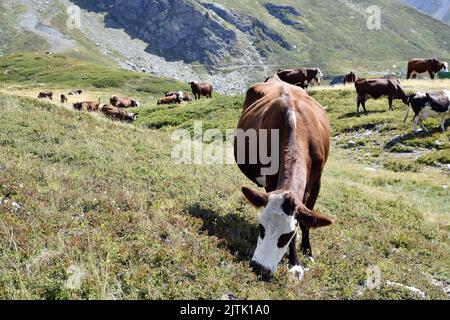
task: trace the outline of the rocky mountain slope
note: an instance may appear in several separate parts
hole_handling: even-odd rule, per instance
[[[280,4],[274,1],[188,0],[113,0],[100,1],[75,0],[4,0],[0,5],[4,18],[0,22],[0,55],[23,51],[48,50],[67,53],[78,58],[119,63],[123,67],[140,72],[147,72],[184,81],[199,80],[212,81],[219,92],[226,93],[242,92],[250,83],[263,79],[274,70],[302,65],[307,66],[318,66],[330,76],[353,69],[383,73],[400,73],[409,58],[432,56],[446,60],[450,59],[450,43],[443,41],[450,32],[450,27],[403,5],[400,1],[379,0],[382,21],[380,30],[371,30],[367,27],[369,0],[352,1],[346,0],[324,1],[304,0],[300,1],[288,0]],[[73,5],[79,6],[81,10],[80,30],[73,30],[67,27],[67,8]]]
[[[450,24],[450,0],[431,0],[433,1],[427,0],[401,0],[406,4],[415,8],[423,12],[431,15],[438,19]]]

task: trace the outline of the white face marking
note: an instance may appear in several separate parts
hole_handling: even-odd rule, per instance
[[[444,65],[444,69],[443,70],[447,72],[449,71],[449,66],[448,62],[445,62]]]
[[[263,240],[259,236],[258,244],[253,257],[252,260],[258,263],[275,274],[278,265],[288,248],[290,241],[282,248],[278,248],[278,242],[281,236],[294,232],[297,228],[297,222],[294,216],[295,215],[289,216],[283,212],[282,205],[285,199],[285,193],[272,194],[269,198],[267,206],[262,211],[259,218],[259,223],[265,228],[265,234]],[[291,237],[293,238],[295,234]]]

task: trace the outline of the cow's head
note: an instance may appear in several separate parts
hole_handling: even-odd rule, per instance
[[[111,105],[116,106],[119,100],[119,97],[117,96],[112,96],[110,100]]]
[[[259,222],[260,232],[256,249],[251,262],[251,266],[256,273],[261,276],[263,280],[270,280],[277,268],[281,260],[287,251],[289,245],[296,235],[299,224],[301,224],[308,228],[316,228],[330,225],[333,222],[328,218],[318,213],[307,209],[290,191],[278,191],[271,193],[263,193],[244,187],[243,186],[242,191],[244,195],[251,204],[258,208],[263,208],[259,217]]]
[[[448,62],[444,62],[443,65],[444,65],[442,70],[448,72],[449,71],[449,67]]]

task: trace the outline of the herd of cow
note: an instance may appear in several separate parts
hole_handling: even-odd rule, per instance
[[[85,101],[73,103],[73,108],[79,111],[100,112],[113,119],[130,122],[136,120],[137,115],[126,110],[128,108],[139,107],[139,102],[129,98],[122,98],[115,95],[110,98],[110,103],[100,107],[100,99],[97,101]],[[164,96],[156,102],[158,105],[169,104],[180,104],[184,102],[190,102],[193,100],[189,93],[182,91],[176,92],[166,92]],[[212,99],[213,88],[212,84],[205,83],[189,82],[193,94],[196,100],[201,99],[201,95]],[[53,92],[41,92],[37,95],[39,99],[48,99],[53,100]],[[68,93],[69,96],[81,95],[86,92],[82,89],[78,89]],[[61,94],[60,98],[60,102],[64,104],[68,102],[68,96]]]
[[[388,97],[389,103],[389,109],[393,111],[393,101],[397,99],[402,100],[408,107],[408,112],[405,118],[406,122],[411,107],[415,113],[413,124],[413,130],[416,131],[418,123],[423,130],[427,130],[422,122],[431,116],[441,117],[441,122],[440,129],[444,131],[445,119],[450,112],[450,91],[446,90],[437,92],[419,92],[411,95],[407,95],[399,80],[394,77],[384,78],[358,79],[355,73],[352,71],[344,77],[343,84],[354,83],[357,94],[357,114],[359,115],[361,106],[367,115],[366,102],[369,98],[377,99],[384,96]],[[295,68],[297,69],[280,70],[276,73],[279,79],[290,84],[306,89],[312,84],[320,85],[320,80],[323,75],[319,68]],[[416,79],[417,75],[427,72],[433,80],[436,74],[441,71],[448,71],[448,63],[433,59],[413,59],[408,64],[408,68],[407,79]]]
[[[331,225],[333,220],[313,210],[320,191],[322,173],[328,158],[330,147],[330,127],[325,110],[317,101],[304,90],[313,83],[319,85],[323,74],[319,68],[298,68],[279,71],[264,82],[252,86],[247,92],[234,143],[235,159],[242,173],[255,184],[266,189],[264,193],[243,186],[242,191],[247,200],[256,207],[262,209],[259,219],[259,236],[257,246],[250,265],[266,281],[272,277],[285,253],[289,250],[290,271],[301,279],[304,273],[296,249],[296,241],[299,227],[302,233],[301,248],[302,253],[312,260],[312,250],[309,237],[310,229]],[[358,79],[352,71],[344,78],[344,83],[354,83],[357,93],[357,114],[361,105],[367,114],[366,101],[370,98],[377,99],[383,96],[388,96],[390,110],[393,110],[393,101],[398,98],[415,111],[414,131],[418,123],[425,130],[423,122],[428,116],[438,115],[442,117],[440,129],[444,130],[444,117],[450,113],[450,91],[445,91],[430,93],[418,93],[407,95],[399,80],[395,77],[367,79]],[[78,110],[100,111],[111,117],[132,122],[137,117],[125,109],[139,106],[138,102],[131,99],[112,96],[109,104],[100,108],[100,101],[74,103],[73,107]],[[273,145],[270,154],[279,153],[278,170],[274,173],[268,170],[272,164],[267,162],[266,153],[267,142],[261,144],[261,135],[256,139],[248,139],[246,132],[272,132],[279,132],[278,146]],[[428,71],[432,79],[437,72],[448,69],[448,64],[434,59],[412,60],[408,66],[408,79],[417,75]],[[166,92],[164,97],[158,100],[158,104],[170,104],[187,102],[192,100],[188,93],[182,91]],[[197,100],[203,96],[212,98],[213,88],[212,84],[191,82],[192,93]],[[40,92],[39,98],[52,98],[52,92]],[[73,95],[83,94],[81,89],[68,94]],[[61,94],[61,103],[67,103],[67,97]]]

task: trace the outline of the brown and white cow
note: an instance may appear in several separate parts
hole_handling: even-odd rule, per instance
[[[310,84],[315,83],[320,85],[321,78],[323,74],[319,68],[296,68],[294,69],[278,70],[277,74],[279,78],[283,81],[293,85],[298,86],[306,90]]]
[[[73,108],[76,110],[81,111],[95,112],[99,111],[100,107],[100,99],[97,101],[91,101],[77,102],[73,104]]]
[[[413,110],[415,114],[413,121],[413,131],[415,132],[417,128],[418,123],[424,131],[429,131],[422,122],[429,117],[441,117],[440,130],[445,132],[445,122],[446,118],[450,115],[450,91],[446,90],[447,91],[443,91],[431,93],[425,93],[419,92],[409,96],[409,104]],[[409,107],[404,120],[406,123],[409,113]]]
[[[358,79],[355,83],[355,87],[357,92],[357,114],[359,115],[360,110],[360,106],[362,105],[365,113],[368,114],[365,105],[367,100],[371,98],[378,99],[383,96],[387,96],[389,101],[389,109],[393,111],[393,101],[396,99],[401,99],[404,104],[408,104],[408,97],[405,92],[399,80],[393,77],[389,78]]]
[[[40,92],[38,95],[38,99],[43,99],[47,98],[51,100],[53,100],[53,92]]]
[[[99,110],[108,117],[122,121],[126,121],[131,122],[136,120],[136,115],[133,113],[127,111],[127,110],[110,105],[105,105]]]
[[[355,83],[357,79],[356,75],[352,70],[349,74],[345,75],[345,76],[343,80],[343,84],[346,85],[348,83]]]
[[[186,102],[190,102],[192,101],[192,97],[189,94],[189,93],[182,91],[178,91],[180,92],[165,92],[165,97],[169,97],[175,95],[179,95],[182,101]]]
[[[119,98],[119,97],[115,95],[110,98],[110,104],[115,107],[124,108],[139,107],[139,102],[129,98]]]
[[[82,89],[77,89],[79,90],[75,90],[68,93],[68,95],[74,96],[76,95],[80,95],[84,93],[85,91]]]
[[[428,72],[432,80],[435,78],[435,74],[441,71],[448,70],[448,63],[439,61],[433,58],[434,59],[414,59],[408,62],[408,68],[407,79],[411,78],[416,79],[417,75],[423,73]]]
[[[251,268],[265,280],[269,280],[275,272],[279,263],[289,248],[289,259],[292,273],[301,278],[304,272],[300,264],[296,250],[297,229],[300,225],[302,232],[301,251],[312,259],[312,254],[309,238],[309,229],[330,225],[332,220],[314,211],[314,207],[320,191],[322,172],[328,157],[330,144],[330,128],[326,113],[320,104],[302,89],[282,81],[276,74],[263,83],[257,84],[250,88],[247,93],[242,114],[238,124],[235,140],[235,159],[241,171],[254,183],[265,188],[266,192],[262,192],[243,187],[242,192],[249,202],[258,208],[263,208],[259,217],[260,233],[256,250],[251,261]]]
[[[212,84],[203,82],[204,83],[193,82],[189,82],[190,87],[191,85],[192,92],[195,98],[195,100],[200,100],[201,96],[204,96],[211,99],[214,88]]]

